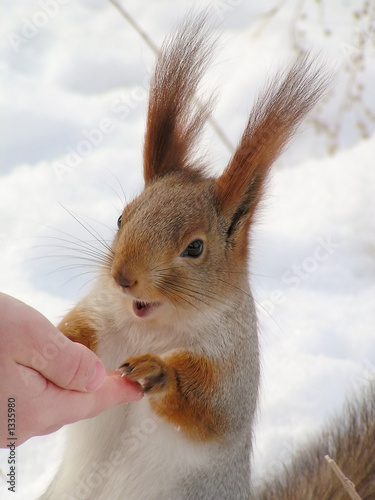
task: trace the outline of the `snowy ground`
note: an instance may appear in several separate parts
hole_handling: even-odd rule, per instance
[[[375,125],[370,119],[365,123],[368,138],[362,137],[354,121],[364,122],[363,102],[375,113],[375,98],[369,84],[375,77],[374,50],[366,49],[365,69],[361,72],[361,100],[342,110],[342,97],[351,81],[344,67],[361,52],[361,33],[368,47],[374,44],[374,33],[352,19],[362,2],[333,1],[321,11],[313,1],[262,2],[226,0],[213,2],[130,0],[126,2],[128,10],[157,44],[191,5],[212,4],[214,23],[224,35],[206,86],[220,89],[215,116],[233,143],[237,141],[256,93],[269,74],[293,57],[293,42],[319,50],[338,72],[335,87],[318,112],[330,129],[337,121],[341,126],[335,155],[327,156],[327,134],[316,135],[310,121],[277,163],[252,241],[252,282],[260,316],[263,372],[262,395],[256,435],[254,466],[257,477],[276,474],[306,436],[318,428],[327,417],[340,408],[345,396],[375,376]],[[83,239],[91,238],[67,210],[111,239],[125,194],[127,200],[142,189],[141,156],[148,80],[154,54],[107,0],[73,2],[53,0],[23,1],[4,0],[0,7],[0,139],[0,289],[29,303],[55,322],[85,292],[93,275],[90,268],[69,268],[80,261],[68,248],[71,235]],[[33,439],[18,448],[17,493],[10,496],[0,472],[0,498],[36,499],[53,474],[62,452],[64,431],[52,436]],[[230,154],[209,129],[202,142],[215,171],[223,168]],[[7,452],[0,451],[0,470],[8,473]],[[281,8],[272,16],[263,15],[277,5]]]

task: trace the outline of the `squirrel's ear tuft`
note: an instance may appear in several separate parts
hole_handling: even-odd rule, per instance
[[[177,33],[164,43],[156,64],[155,71],[150,84],[150,92],[144,150],[144,177],[146,184],[156,178],[171,172],[183,169],[190,170],[191,155],[198,136],[210,112],[209,103],[198,105],[195,99],[195,92],[212,53],[213,43],[206,21],[206,15],[198,17],[188,17]]]
[[[261,198],[270,167],[279,155],[300,122],[316,103],[327,88],[327,79],[325,73],[313,63],[312,57],[306,56],[297,60],[286,75],[277,75],[257,100],[237,149],[224,172],[216,181],[215,190],[219,214],[227,222],[227,239],[233,239],[238,230],[245,229],[246,236],[255,211]]]

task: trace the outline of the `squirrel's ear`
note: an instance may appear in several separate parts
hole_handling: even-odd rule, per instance
[[[189,170],[190,156],[195,145],[196,140],[209,114],[209,104],[197,106],[194,97],[198,85],[212,52],[212,42],[206,23],[206,15],[192,19],[188,18],[177,33],[165,42],[159,55],[151,82],[144,150],[144,177],[146,184],[156,178],[176,170],[185,169]]]
[[[257,100],[237,149],[224,172],[216,181],[215,188],[219,214],[225,220],[227,235],[227,240],[237,244],[237,233],[241,231],[246,239],[243,243],[247,245],[247,233],[255,211],[263,192],[265,183],[270,167],[294,132],[298,124],[321,96],[326,88],[326,79],[323,73],[314,65],[308,56],[297,60],[286,75],[277,75],[271,83]]]

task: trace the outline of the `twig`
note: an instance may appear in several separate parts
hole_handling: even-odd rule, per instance
[[[361,498],[358,494],[355,489],[355,485],[344,475],[340,468],[332,458],[331,459],[329,455],[326,455],[325,458],[332,469],[335,473],[347,492],[351,499],[356,500],[361,500]]]
[[[158,48],[147,34],[142,29],[126,10],[115,0],[109,0],[110,3],[116,8],[135,30],[157,56],[160,52]],[[231,154],[236,150],[224,132],[215,119],[210,116],[207,121],[227,148]],[[202,106],[197,100],[197,105],[201,107]]]
[[[264,13],[254,17],[254,21],[258,18],[260,18],[262,22],[261,22],[260,26],[256,29],[254,35],[253,33],[252,38],[257,38],[261,33],[274,16],[276,15],[286,2],[286,0],[281,0],[278,5],[272,8],[268,11]]]
[[[143,38],[147,45],[151,48],[154,53],[158,55],[159,51],[157,47],[153,42],[146,32],[144,32],[141,28],[125,9],[116,1],[114,0],[109,0],[109,1],[122,15],[142,38]]]

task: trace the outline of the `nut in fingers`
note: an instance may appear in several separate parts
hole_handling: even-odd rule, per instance
[[[144,393],[158,393],[167,390],[171,381],[172,371],[162,359],[156,355],[146,354],[144,355],[131,357],[122,364],[119,368],[122,372],[122,375],[133,381],[137,381],[142,385]]]

